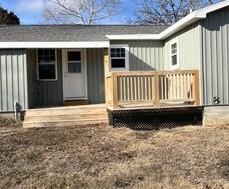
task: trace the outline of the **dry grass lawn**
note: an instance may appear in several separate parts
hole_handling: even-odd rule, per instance
[[[216,189],[229,188],[229,126],[214,128],[186,127],[169,130],[153,131],[134,131],[124,128],[120,129],[116,129],[103,125],[96,125],[92,126],[55,128],[23,129],[19,127],[0,127],[0,188],[92,188],[129,188],[133,189],[164,188],[193,189],[191,188]]]

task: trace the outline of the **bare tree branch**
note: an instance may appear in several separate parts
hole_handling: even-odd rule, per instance
[[[94,24],[98,22],[100,22],[108,18],[116,15],[119,13],[118,11],[120,7],[120,0],[48,0],[48,4],[45,11],[44,18],[45,16],[45,21],[49,23],[67,23],[88,24]]]
[[[137,23],[144,24],[159,24],[170,25],[176,22],[185,16],[189,13],[191,9],[195,10],[206,6],[212,4],[213,4],[218,2],[222,0],[142,0],[142,5],[139,7],[137,15]]]

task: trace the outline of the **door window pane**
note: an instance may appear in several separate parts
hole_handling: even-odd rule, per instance
[[[69,51],[68,54],[68,61],[81,61],[81,52],[77,51]]]
[[[71,73],[81,73],[81,63],[80,62],[78,63],[68,63],[68,72]]]

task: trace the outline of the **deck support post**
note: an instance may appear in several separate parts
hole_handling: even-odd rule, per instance
[[[117,74],[116,73],[112,73],[113,88],[113,100],[112,98],[113,103],[113,107],[114,109],[118,107],[118,85]]]
[[[106,76],[109,72],[109,50],[108,48],[104,48],[104,59],[103,57],[104,61],[103,59],[104,63],[104,75],[105,81],[104,79],[105,94],[105,101],[107,105],[108,102],[108,97],[107,99],[108,94],[107,96],[108,92],[108,88],[107,83]]]
[[[194,76],[194,80],[193,84],[194,86],[193,87],[195,98],[194,96],[195,100],[194,106],[195,104],[195,106],[199,106],[200,104],[200,95],[199,80],[199,71],[196,71]]]

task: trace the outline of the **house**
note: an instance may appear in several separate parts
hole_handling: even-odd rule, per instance
[[[105,103],[105,91],[108,90],[105,86],[105,75],[110,72],[143,71],[161,71],[198,70],[200,91],[199,94],[201,105],[210,105],[216,103],[225,104],[229,104],[229,1],[224,1],[217,4],[192,12],[172,26],[147,26],[125,25],[94,25],[90,26],[76,25],[52,25],[10,26],[0,26],[0,112],[10,112],[15,110],[15,104],[20,105],[22,111],[32,108],[54,106],[61,105],[69,101],[83,101],[92,104],[101,103]]]

